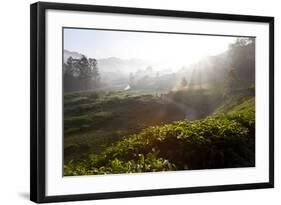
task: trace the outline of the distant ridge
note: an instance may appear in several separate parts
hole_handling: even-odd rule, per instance
[[[67,59],[71,56],[73,58],[77,58],[75,59],[79,58],[78,59],[82,57],[82,54],[81,54],[77,52],[71,51],[67,51],[69,50],[64,49],[64,63],[66,63]]]

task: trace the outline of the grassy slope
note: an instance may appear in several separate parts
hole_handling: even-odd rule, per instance
[[[184,118],[184,113],[172,104],[166,103],[164,102],[156,96],[142,92],[134,92],[114,91],[112,92],[102,92],[96,93],[90,92],[66,94],[64,100],[64,158],[66,162],[71,159],[84,159],[91,153],[98,153],[115,142],[122,139],[126,136],[136,133],[149,126],[154,125],[158,125],[162,123],[167,123]],[[153,117],[147,114],[148,113],[153,113]]]
[[[70,161],[64,165],[64,171],[65,175],[79,175],[94,174],[117,173],[125,173],[172,170],[195,169],[221,168],[234,167],[246,167],[255,165],[254,147],[255,133],[255,99],[254,97],[241,100],[240,97],[238,101],[243,101],[239,106],[229,106],[225,105],[218,109],[217,114],[211,116],[201,120],[189,121],[180,121],[160,126],[152,126],[145,129],[138,134],[131,135],[127,138],[122,140],[107,148],[99,154],[90,155],[87,159],[79,161]]]

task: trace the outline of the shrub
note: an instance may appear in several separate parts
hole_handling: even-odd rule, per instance
[[[249,99],[229,112],[214,115],[201,120],[189,121],[180,121],[160,126],[150,126],[138,134],[135,134],[113,144],[100,153],[88,156],[87,160],[73,161],[67,162],[64,168],[65,175],[106,174],[111,173],[128,173],[192,169],[200,169],[242,167],[255,166],[255,118],[254,99]]]

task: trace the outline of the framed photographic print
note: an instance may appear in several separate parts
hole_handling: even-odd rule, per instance
[[[38,2],[31,5],[31,187],[31,200],[38,203],[128,197],[266,188],[272,188],[274,184],[274,17],[239,15],[118,7]]]

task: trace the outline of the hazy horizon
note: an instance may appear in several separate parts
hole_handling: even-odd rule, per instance
[[[64,31],[64,49],[70,51],[80,53],[92,58],[101,59],[111,58],[113,57],[126,60],[133,59],[140,59],[150,63],[159,69],[165,69],[168,67],[177,70],[181,67],[195,63],[205,57],[217,55],[227,50],[230,44],[235,42],[238,37],[220,36],[209,36],[205,35],[183,34],[156,33],[125,31],[120,31],[85,29],[76,29],[66,28]]]

